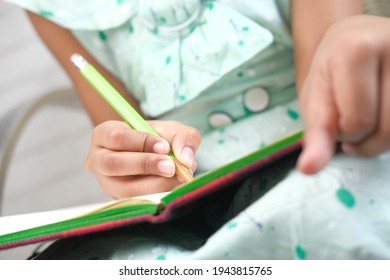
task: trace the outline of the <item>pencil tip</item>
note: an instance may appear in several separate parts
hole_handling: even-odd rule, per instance
[[[193,177],[191,173],[188,168],[181,163],[177,160],[175,160],[176,172],[177,175],[182,178],[185,182],[189,182],[193,180]]]

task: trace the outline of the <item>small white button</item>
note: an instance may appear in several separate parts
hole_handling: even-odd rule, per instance
[[[232,123],[233,122],[233,118],[227,113],[223,112],[214,112],[210,114],[208,118],[208,121],[211,126],[215,128],[219,128],[227,125]]]
[[[270,99],[268,92],[264,89],[260,87],[255,87],[246,91],[244,95],[244,106],[249,110],[253,112],[259,112],[265,109],[269,105]]]

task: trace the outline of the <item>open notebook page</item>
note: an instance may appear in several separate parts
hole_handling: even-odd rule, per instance
[[[98,208],[104,207],[104,205],[112,203],[112,201],[109,202],[93,204],[61,209],[56,210],[15,215],[0,217],[0,235],[2,235],[35,227],[69,219],[88,213]],[[169,192],[164,192],[162,193],[158,193],[135,197],[135,198],[139,199],[143,199],[151,201],[155,203],[160,203],[160,199]]]

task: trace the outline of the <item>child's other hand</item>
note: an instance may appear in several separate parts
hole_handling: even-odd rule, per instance
[[[86,162],[86,167],[98,180],[103,192],[114,198],[121,198],[159,192],[168,191],[182,182],[175,174],[175,167],[172,158],[168,156],[171,147],[178,160],[190,168],[193,173],[197,167],[194,161],[194,155],[201,141],[201,134],[195,129],[173,121],[149,121],[153,127],[163,138],[146,133],[133,130],[126,123],[119,121],[107,121],[95,127],[92,136],[90,150]]]
[[[298,169],[307,174],[314,174],[326,165],[333,155],[336,141],[341,141],[343,151],[347,153],[371,156],[379,154],[390,148],[390,19],[371,16],[360,15],[351,17],[332,26],[325,35],[317,49],[313,59],[312,64],[299,96],[302,113],[305,122],[304,147],[298,163]]]

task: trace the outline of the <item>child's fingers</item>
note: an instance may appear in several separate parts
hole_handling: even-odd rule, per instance
[[[353,145],[351,144],[346,144],[343,146],[343,150],[348,153],[364,155],[368,156],[372,156],[377,155],[390,149],[390,81],[389,77],[390,73],[390,56],[385,58],[385,59],[382,65],[381,77],[380,82],[381,83],[380,88],[381,95],[380,98],[380,106],[378,116],[378,123],[375,130],[373,134],[372,134],[361,142]]]
[[[149,175],[151,174],[166,177],[172,177],[175,173],[175,166],[172,158],[166,155],[161,155],[153,153],[121,152],[115,152],[105,149],[101,149],[96,151],[94,163],[92,167],[96,173],[106,176],[124,176],[145,175]]]
[[[175,121],[164,122],[164,126],[162,126],[160,122],[151,122],[151,123],[159,134],[163,137],[170,143],[174,153],[178,160],[184,164],[188,167],[191,168],[194,162],[194,156],[200,144],[201,140],[201,135],[198,130],[194,128]]]
[[[299,158],[298,162],[297,167],[301,172],[309,175],[314,174],[320,171],[330,160],[334,153],[335,139],[332,134],[326,129],[319,127],[313,127],[313,129],[306,129],[305,133],[304,142],[305,144],[302,153]]]
[[[378,85],[379,59],[376,52],[367,41],[359,37],[355,40],[354,38],[336,37],[337,46],[342,46],[343,53],[338,49],[333,49],[326,45],[318,50],[318,56],[313,60],[313,64],[304,85],[301,95],[303,107],[303,115],[305,122],[304,148],[297,167],[304,173],[311,174],[318,172],[329,161],[333,154],[336,140],[340,140],[349,143],[357,143],[370,136],[376,128],[379,98],[378,93]]]
[[[333,95],[338,112],[339,118],[338,124],[339,132],[339,138],[342,142],[355,143],[360,142],[371,134],[375,130],[377,121],[379,101],[378,93],[379,89],[379,57],[366,40],[357,36],[357,38],[349,38],[348,43],[344,43],[343,48],[343,52],[339,52],[333,55],[329,60],[329,64],[328,68]]]
[[[336,138],[337,136],[337,111],[334,104],[328,84],[323,80],[323,76],[316,73],[309,75],[301,93],[301,98],[305,98],[303,112],[303,116],[305,124],[304,139],[303,138],[304,143],[303,150],[298,161],[297,166],[300,171],[306,174],[314,174],[324,167],[334,154]]]
[[[95,127],[92,138],[96,146],[115,151],[151,152],[162,154],[168,154],[170,147],[168,142],[163,138],[144,132],[137,131],[130,128],[125,122],[117,121],[107,121]]]

